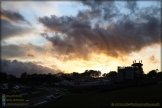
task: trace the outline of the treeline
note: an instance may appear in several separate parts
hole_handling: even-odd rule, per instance
[[[81,73],[75,72],[71,73],[72,76],[77,77],[90,78],[97,78],[101,76],[101,72],[98,70],[99,71],[93,70],[85,70],[85,72]]]
[[[59,82],[63,80],[73,80],[79,77],[84,78],[99,78],[97,77],[101,76],[101,72],[96,70],[85,70],[85,72],[81,73],[76,72],[70,73],[64,73],[60,72],[56,74],[50,74],[52,73],[44,74],[36,74],[38,73],[31,74],[26,73],[28,72],[23,72],[20,77],[17,77],[11,74],[7,74],[4,72],[0,72],[1,78],[2,79],[0,79],[2,83],[11,82],[20,82],[26,84],[32,84],[30,83],[34,84],[32,83],[37,84],[42,84],[42,82],[45,83],[52,83]]]
[[[154,70],[152,70],[147,73],[147,77],[150,78],[162,77],[162,72],[158,72],[158,69]]]
[[[108,73],[101,74],[101,72],[97,70],[86,70],[82,73],[75,72],[71,73],[62,73],[62,72],[55,74],[47,73],[49,74],[36,74],[38,73],[31,74],[25,73],[27,72],[22,73],[20,77],[17,77],[11,74],[8,74],[4,72],[0,72],[0,78],[1,76],[0,81],[3,83],[9,82],[7,83],[14,82],[19,82],[29,84],[31,83],[40,84],[43,82],[44,83],[52,83],[59,82],[63,80],[76,80],[77,78],[79,79],[86,78],[84,79],[93,78],[99,78],[101,76],[105,78],[113,77],[117,77],[117,72],[115,71],[111,71]],[[146,76],[149,78],[153,78],[162,77],[162,72],[158,72],[157,68],[156,70],[152,70],[147,73]]]

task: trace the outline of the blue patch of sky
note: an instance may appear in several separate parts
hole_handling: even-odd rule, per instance
[[[82,5],[79,4],[82,4],[78,1],[79,2],[75,2],[77,1],[73,2],[67,1],[69,2],[64,2],[60,3],[58,7],[60,8],[58,9],[62,16],[76,16],[77,15],[79,10],[87,9],[86,8],[86,7]]]
[[[142,8],[142,7],[155,6],[160,6],[161,5],[161,1],[160,0],[157,0],[153,1],[138,1],[137,4],[138,2],[138,7]]]
[[[19,14],[22,14],[25,18],[25,19],[31,23],[33,24],[31,25],[36,24],[38,23],[32,20],[37,17],[37,15],[34,11],[32,12],[27,11],[23,10],[18,11],[21,13]]]
[[[44,47],[43,46],[50,41],[47,40],[43,37],[39,35],[37,35],[31,38],[29,38],[25,40],[23,40],[23,43],[27,43],[25,44],[30,43],[31,43],[36,45]]]
[[[80,10],[84,9],[84,6],[75,6],[75,5],[74,1],[73,3],[69,1],[63,1],[57,2],[59,1],[55,2],[56,1],[52,2],[51,1],[49,2],[46,1],[45,3],[49,3],[47,4],[52,7],[52,6],[55,7],[57,8],[55,9],[59,12],[57,13],[53,12],[53,15],[55,15],[59,17],[64,16],[73,16],[77,15],[79,9]],[[20,10],[20,13],[24,16],[25,16],[27,20],[32,21],[33,19],[34,18],[41,17],[45,16],[46,12],[45,14],[39,13],[36,12],[38,11],[26,10]],[[35,6],[38,8],[41,10],[41,7]],[[57,3],[57,7],[56,5]],[[77,5],[77,2],[76,3]]]

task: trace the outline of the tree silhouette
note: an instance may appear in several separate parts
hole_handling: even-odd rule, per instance
[[[77,72],[73,72],[72,75],[73,76],[77,77],[78,75],[79,77],[79,73]]]
[[[112,77],[117,76],[117,72],[115,71],[111,71],[105,75],[107,76],[105,77]]]
[[[101,74],[101,72],[100,71],[92,70],[85,70],[85,72],[81,73],[81,77],[82,76],[86,78],[98,78]]]
[[[48,75],[53,75],[50,73],[48,73]]]
[[[152,70],[148,72],[147,75],[150,79],[151,78],[156,77],[157,73],[157,70]]]
[[[162,71],[157,73],[157,77],[160,78],[161,82],[162,80]]]
[[[21,74],[20,78],[22,79],[26,79],[27,77],[27,73],[25,72]]]
[[[105,73],[101,75],[104,77],[106,77],[107,73]]]

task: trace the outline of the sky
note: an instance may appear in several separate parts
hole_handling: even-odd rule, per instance
[[[50,73],[54,74],[59,72],[63,72],[67,73],[76,72],[80,73],[90,69],[99,70],[103,73],[107,73],[110,71],[117,71],[117,66],[131,66],[131,65],[135,59],[137,63],[142,60],[144,73],[147,73],[151,70],[157,69],[161,71],[161,25],[161,4],[160,0],[154,1],[96,1],[92,0],[76,1],[40,1],[33,0],[29,1],[1,1],[1,13],[0,17],[1,23],[1,71],[20,76],[21,73],[26,72],[30,74],[35,73]]]

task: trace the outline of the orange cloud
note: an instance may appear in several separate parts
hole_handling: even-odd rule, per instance
[[[30,50],[27,55],[29,57],[36,57],[35,52],[34,50]]]

